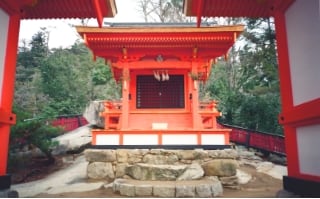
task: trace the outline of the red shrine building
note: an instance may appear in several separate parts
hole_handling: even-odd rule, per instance
[[[224,145],[228,144],[228,131],[216,128],[215,118],[219,115],[214,102],[204,104],[198,101],[198,81],[205,81],[215,58],[226,54],[242,30],[242,26],[224,27],[201,27],[201,18],[217,16],[226,17],[274,17],[276,29],[282,111],[278,119],[284,128],[288,169],[288,175],[283,178],[284,189],[302,196],[320,196],[320,124],[320,91],[317,87],[320,83],[319,53],[320,49],[320,0],[184,0],[184,14],[197,17],[197,26],[176,28],[132,27],[130,31],[124,27],[115,27],[101,28],[105,17],[113,17],[116,13],[115,0],[0,0],[0,72],[0,193],[10,189],[10,175],[6,171],[9,144],[10,126],[15,124],[15,116],[12,112],[20,19],[96,18],[100,28],[77,27],[79,32],[95,55],[106,58],[116,80],[122,82],[122,103],[107,102],[103,115],[105,119],[105,129],[94,131],[93,144],[98,145],[124,145],[148,143],[152,145],[169,144]],[[146,100],[145,95],[152,96],[152,100]]]
[[[205,27],[201,28],[193,27],[176,27],[163,24],[138,26],[123,26],[119,24],[115,27],[96,28],[82,27],[77,27],[77,30],[95,56],[103,57],[110,66],[115,79],[122,84],[122,102],[105,102],[105,110],[101,115],[105,121],[105,129],[94,129],[92,133],[94,145],[207,145],[211,146],[218,145],[228,145],[230,129],[217,129],[216,118],[222,114],[216,110],[216,101],[204,102],[199,102],[198,98],[199,83],[207,80],[211,67],[219,56],[226,56],[229,49],[243,30],[243,26]]]

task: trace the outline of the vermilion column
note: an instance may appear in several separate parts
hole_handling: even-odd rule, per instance
[[[131,97],[129,96],[130,94],[130,73],[127,62],[124,63],[123,72],[122,93],[122,113],[121,120],[122,118],[121,125],[121,129],[128,129],[129,121],[129,101]]]
[[[277,45],[279,68],[280,90],[281,96],[282,112],[285,112],[293,108],[293,98],[292,91],[290,65],[289,61],[288,48],[287,34],[285,18],[284,13],[277,11],[275,14],[275,21],[276,33]],[[297,145],[297,141],[295,129],[287,125],[284,125],[284,129],[286,149],[287,158],[288,166],[288,174],[291,176],[296,176],[299,172],[298,156]],[[285,118],[279,118],[280,122]]]
[[[192,80],[191,91],[192,89],[192,104],[191,109],[192,107],[193,124],[193,128],[196,129],[201,129],[202,125],[201,123],[198,109],[199,105],[199,94],[198,96],[199,81],[197,80]],[[196,61],[192,61],[192,65],[191,72],[193,74],[197,74],[198,72],[197,70],[198,66],[198,62]]]
[[[15,76],[17,51],[18,41],[20,22],[20,17],[17,15],[9,16],[2,10],[0,10],[1,18],[0,23],[2,29],[0,37],[0,45],[2,49],[0,67],[0,108],[0,190],[10,188],[10,176],[6,175],[7,166],[8,154],[10,131],[10,126],[15,123],[15,116],[12,112],[12,109],[14,93]]]

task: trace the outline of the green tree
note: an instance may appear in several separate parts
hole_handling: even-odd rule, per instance
[[[244,22],[248,25],[243,35],[242,46],[237,49],[233,48],[229,54],[229,58],[227,61],[219,60],[219,62],[212,70],[211,76],[205,91],[210,93],[212,97],[220,100],[219,108],[223,114],[219,121],[229,124],[238,125],[247,128],[273,133],[282,134],[282,129],[278,123],[277,117],[280,111],[278,72],[275,35],[272,19],[245,19]]]
[[[10,140],[10,150],[13,151],[16,149],[21,149],[24,147],[36,147],[40,149],[46,156],[49,164],[54,163],[55,159],[51,152],[52,152],[52,148],[58,144],[56,141],[52,141],[52,138],[56,137],[63,130],[56,127],[51,126],[49,122],[51,118],[47,115],[38,116],[42,119],[26,120],[26,119],[30,118],[31,114],[27,112],[22,108],[18,106],[14,106],[14,112],[17,117],[16,125],[11,127]]]
[[[39,31],[33,36],[31,41],[29,44],[24,40],[21,47],[19,47],[17,63],[17,67],[15,87],[15,96],[14,103],[20,105],[20,107],[29,112],[34,118],[42,110],[45,105],[48,98],[41,91],[39,87],[39,82],[40,76],[39,69],[42,64],[42,62],[46,59],[48,50],[47,47],[47,42],[45,34],[43,31]]]
[[[187,18],[182,14],[183,6],[183,1],[181,0],[139,0],[138,5],[139,3],[139,10],[138,10],[142,15],[144,18],[145,22],[160,22],[164,23],[173,22],[186,22]]]

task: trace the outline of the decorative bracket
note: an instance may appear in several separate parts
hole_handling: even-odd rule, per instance
[[[127,51],[126,47],[123,47],[122,50],[123,55],[123,59],[127,59]]]
[[[198,56],[198,49],[199,48],[195,47],[193,49],[193,58],[197,58]]]

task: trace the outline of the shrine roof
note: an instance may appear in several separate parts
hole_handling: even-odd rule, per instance
[[[184,4],[183,7],[185,16],[197,16],[197,26],[200,27],[201,17],[250,17],[254,18],[263,17],[270,17],[274,16],[276,12],[283,12],[296,0],[184,0]]]
[[[86,44],[93,52],[97,56],[105,58],[114,62],[124,59],[138,60],[144,57],[154,57],[160,54],[165,57],[173,56],[181,60],[190,60],[194,59],[207,60],[215,58],[226,54],[228,50],[234,43],[244,29],[244,25],[210,27],[201,27],[203,28],[190,27],[154,26],[146,24],[144,27],[134,26],[122,26],[98,28],[90,27],[76,27],[78,32],[83,38]]]
[[[229,17],[268,17],[273,16],[275,11],[285,11],[294,0],[184,0],[184,13],[188,16],[198,16],[198,15],[210,17],[212,16]]]
[[[43,19],[78,18],[97,18],[100,28],[102,25],[104,17],[114,17],[117,11],[116,7],[115,0],[0,0],[0,8],[2,8],[10,15],[17,14],[21,15],[21,19]]]

